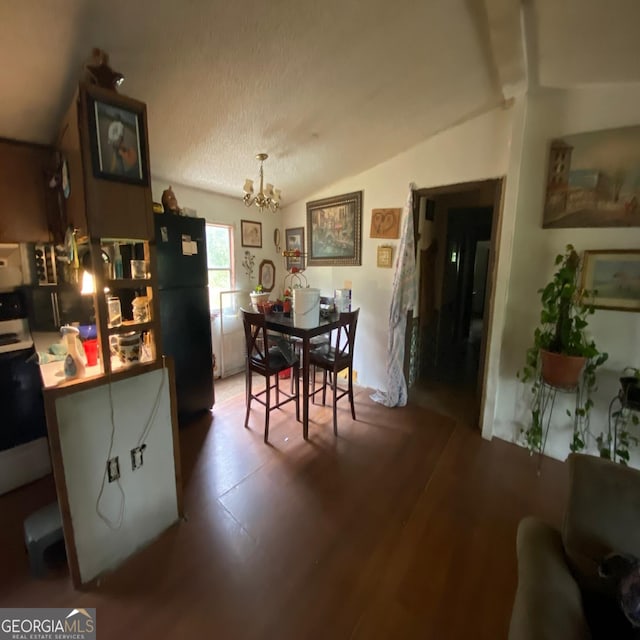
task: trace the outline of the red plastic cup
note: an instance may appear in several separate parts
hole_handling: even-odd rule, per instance
[[[98,349],[98,340],[94,339],[83,341],[83,347],[86,355],[87,361],[87,366],[93,366],[97,365]]]

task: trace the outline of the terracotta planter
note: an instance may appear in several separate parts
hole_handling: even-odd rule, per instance
[[[585,357],[575,356],[571,356],[551,352],[544,350],[540,350],[541,364],[541,374],[544,381],[551,386],[563,389],[574,389],[578,386],[582,372],[587,360]]]

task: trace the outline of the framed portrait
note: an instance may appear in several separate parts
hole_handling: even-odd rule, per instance
[[[87,110],[89,130],[91,160],[95,177],[134,184],[147,185],[149,181],[146,139],[145,105],[117,95],[105,99],[87,93]]]
[[[584,252],[584,261],[582,275],[582,287],[597,291],[593,303],[595,308],[640,312],[640,250],[596,250]]]
[[[362,207],[362,191],[350,193],[307,203],[307,221],[308,241],[307,262],[308,266],[340,266],[361,265]]]
[[[384,209],[372,209],[370,236],[372,238],[376,238],[395,239],[399,238],[402,208],[388,208]]]
[[[391,268],[392,264],[393,248],[390,246],[379,246],[377,250],[377,266],[385,268]]]
[[[259,266],[259,284],[263,286],[263,291],[270,292],[273,290],[275,282],[275,264],[270,260],[263,260]]]
[[[285,229],[285,235],[286,251],[300,251],[300,256],[288,257],[286,259],[286,269],[290,271],[292,267],[296,267],[300,271],[305,270],[304,241],[304,227]]]
[[[262,223],[254,221],[241,220],[241,246],[245,247],[262,248]]]

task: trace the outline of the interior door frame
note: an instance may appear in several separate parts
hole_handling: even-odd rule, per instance
[[[491,333],[491,327],[494,317],[496,280],[498,271],[499,249],[503,219],[504,193],[506,182],[503,176],[491,179],[446,185],[437,187],[415,189],[413,194],[414,208],[413,212],[414,220],[414,235],[416,246],[416,254],[419,255],[419,218],[420,210],[419,201],[422,196],[431,199],[441,196],[467,193],[489,187],[493,189],[493,208],[484,306],[483,323],[477,381],[478,413],[478,428],[483,432],[487,386],[488,364],[488,337]],[[409,332],[413,330],[414,322],[408,322],[405,349],[405,364],[410,360],[410,345]],[[419,281],[419,292],[424,284]]]

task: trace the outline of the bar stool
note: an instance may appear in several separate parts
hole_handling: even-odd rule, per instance
[[[296,419],[300,421],[299,408],[299,359],[293,352],[289,355],[284,353],[281,346],[271,344],[271,338],[267,332],[265,315],[260,313],[253,313],[242,309],[246,348],[246,415],[244,425],[247,429],[252,399],[265,406],[265,421],[264,442],[268,442],[269,420],[271,410],[278,408],[291,401],[295,401],[296,407]],[[295,393],[289,393],[279,389],[279,373],[290,367],[293,369],[295,380]],[[252,380],[254,372],[265,377],[266,388],[256,393],[252,389]],[[271,404],[271,391],[274,387],[271,383],[271,376],[275,376],[275,404]],[[280,400],[281,393],[286,399]]]
[[[313,387],[310,396],[315,404],[315,394],[322,392],[322,403],[326,404],[326,390],[330,384],[333,394],[333,415],[334,433],[337,437],[337,401],[348,394],[353,419],[356,420],[353,395],[353,382],[352,378],[353,366],[353,357],[359,309],[354,311],[340,313],[340,324],[335,333],[335,339],[333,345],[325,346],[311,351],[309,357],[309,364],[313,366]],[[337,383],[337,374],[344,369],[348,369],[348,389],[340,388]],[[323,372],[323,379],[322,386],[316,390],[316,368],[321,368]],[[327,374],[330,374],[330,381],[327,380]]]

